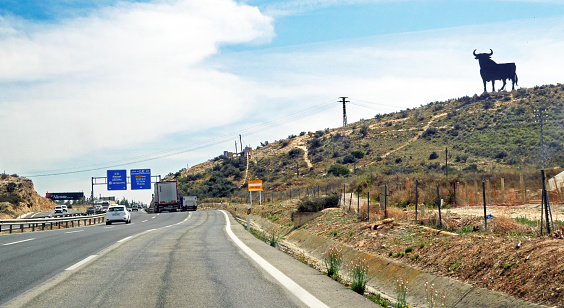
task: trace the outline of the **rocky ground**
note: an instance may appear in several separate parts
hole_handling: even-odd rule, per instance
[[[12,175],[0,174],[0,219],[11,219],[30,212],[38,212],[48,210],[52,210],[56,204],[49,199],[39,196],[35,190],[32,181],[28,179]]]

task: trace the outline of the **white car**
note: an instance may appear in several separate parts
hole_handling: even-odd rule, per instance
[[[131,217],[130,213],[125,206],[121,205],[113,205],[108,207],[105,217],[106,217],[106,225],[111,225],[112,222],[124,222],[128,225],[131,221]]]
[[[65,205],[56,205],[54,209],[54,213],[60,213],[67,212],[67,206]]]

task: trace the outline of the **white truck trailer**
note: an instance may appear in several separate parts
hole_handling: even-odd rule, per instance
[[[182,199],[182,204],[183,210],[197,211],[197,196],[184,196]]]
[[[159,213],[163,211],[169,211],[173,212],[177,211],[182,210],[182,206],[178,197],[177,188],[177,182],[175,181],[173,182],[159,182],[155,183],[154,188],[154,212]]]

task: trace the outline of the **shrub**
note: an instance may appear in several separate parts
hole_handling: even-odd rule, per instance
[[[320,139],[316,137],[317,138],[313,138],[310,142],[310,148],[315,149],[313,148],[321,147],[322,145],[322,143]]]
[[[301,154],[301,150],[296,148],[293,149],[288,152],[288,155],[292,158],[294,158],[300,155]]]
[[[330,196],[321,198],[316,198],[310,199],[308,198],[300,200],[298,204],[297,211],[300,212],[317,212],[327,208],[335,207],[339,207],[339,196],[335,194]]]
[[[362,137],[366,137],[366,136],[368,133],[368,125],[364,125],[360,128],[359,132]]]
[[[432,152],[429,157],[429,160],[437,159],[439,156],[436,152]]]
[[[351,152],[351,155],[358,159],[362,159],[365,155],[364,151],[356,150]]]
[[[343,162],[344,164],[348,164],[356,162],[357,159],[352,155],[348,155],[343,158]]]
[[[433,127],[429,127],[422,135],[422,138],[427,138],[431,136],[436,134],[437,133],[437,129]]]
[[[327,173],[328,175],[331,174],[335,176],[346,176],[350,174],[350,173],[349,169],[345,166],[340,164],[334,164],[328,169]]]

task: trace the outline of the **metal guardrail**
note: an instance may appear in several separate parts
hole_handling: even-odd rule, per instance
[[[0,220],[0,232],[4,231],[9,229],[9,233],[13,232],[15,226],[19,226],[20,231],[23,233],[25,228],[29,228],[33,233],[37,227],[37,229],[45,230],[47,228],[53,230],[53,226],[58,227],[60,230],[63,224],[69,229],[69,221],[71,226],[70,227],[74,227],[76,222],[78,227],[80,227],[82,221],[84,225],[91,225],[105,221],[105,214],[98,214],[96,215],[84,216],[70,217],[48,218],[26,219],[8,219]]]

